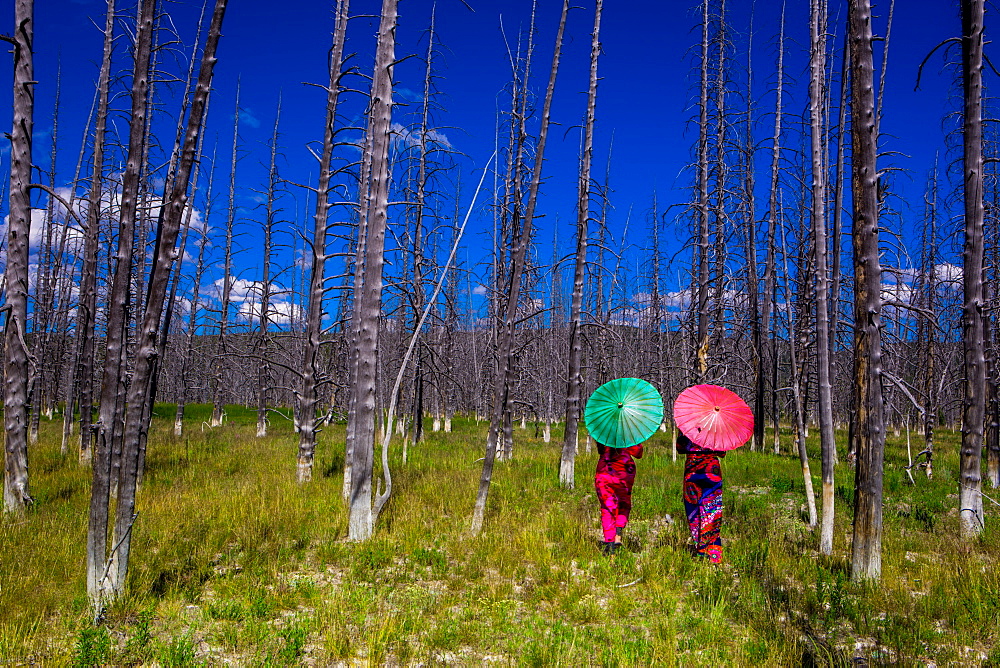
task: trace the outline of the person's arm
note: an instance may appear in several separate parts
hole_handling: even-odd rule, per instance
[[[642,458],[644,451],[644,444],[638,444],[628,448],[628,451],[631,456],[636,459]]]

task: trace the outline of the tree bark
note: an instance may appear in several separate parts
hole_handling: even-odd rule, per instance
[[[4,512],[9,514],[21,512],[33,502],[29,492],[28,457],[27,446],[29,353],[26,340],[27,318],[29,243],[31,217],[30,196],[34,99],[33,40],[34,16],[33,0],[15,0],[15,34],[4,39],[14,45],[13,126],[10,137],[11,149],[7,259],[5,271],[8,310],[4,330],[5,351],[4,362],[4,408],[5,440]]]
[[[851,0],[849,7],[849,24],[852,64],[852,157],[853,227],[852,236],[855,276],[854,318],[858,344],[855,382],[858,404],[855,408],[857,430],[856,441],[855,511],[852,548],[852,576],[853,580],[879,579],[881,570],[883,467],[885,436],[882,390],[881,313],[881,274],[878,225],[878,191],[876,163],[877,147],[873,66],[871,12],[869,0]]]
[[[963,307],[963,345],[965,374],[959,485],[959,506],[962,537],[968,539],[978,536],[984,528],[983,502],[981,486],[981,467],[986,411],[985,307],[983,295],[984,249],[984,234],[982,100],[983,37],[985,0],[963,0],[961,4],[962,32],[963,126],[963,154],[965,223],[964,228],[963,273],[964,302]]]
[[[575,459],[582,400],[581,396],[582,386],[581,363],[582,353],[581,318],[588,239],[588,225],[590,217],[590,187],[598,77],[598,59],[600,52],[600,24],[603,0],[596,0],[595,15],[591,46],[590,74],[586,118],[584,126],[583,151],[578,187],[577,210],[577,243],[573,290],[569,328],[569,359],[567,375],[564,440],[560,459],[559,482],[564,488],[573,489],[575,485]]]
[[[827,97],[824,88],[826,72],[826,0],[810,0],[810,33],[811,37],[809,98],[810,114],[812,179],[811,196],[811,211],[815,267],[816,333],[820,435],[822,458],[822,518],[819,547],[821,554],[830,555],[833,549],[834,511],[834,466],[836,454],[832,401],[830,330],[828,299],[828,269],[827,258],[828,240],[826,226],[826,142],[824,134],[824,122]]]
[[[377,347],[380,325],[385,232],[387,224],[389,177],[389,149],[392,114],[393,72],[398,0],[383,0],[376,52],[366,144],[371,153],[365,160],[370,163],[371,185],[366,197],[367,221],[363,283],[360,293],[355,295],[355,316],[358,320],[357,359],[357,382],[355,386],[355,425],[350,503],[349,538],[356,541],[369,539],[373,531],[372,482],[375,432]]]
[[[299,443],[297,461],[297,481],[303,483],[311,480],[316,441],[316,408],[318,403],[317,382],[320,371],[318,361],[322,320],[327,237],[330,203],[329,199],[337,106],[339,98],[343,49],[350,0],[338,0],[333,42],[330,56],[324,136],[311,247],[312,257],[306,321],[306,328],[301,371],[301,390],[298,397]]]

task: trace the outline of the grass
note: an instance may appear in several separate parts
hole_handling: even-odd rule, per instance
[[[294,483],[297,439],[286,424],[276,424],[266,439],[255,438],[255,413],[231,406],[223,428],[205,429],[206,408],[192,407],[184,437],[172,436],[172,406],[159,406],[149,441],[148,468],[140,498],[127,595],[113,606],[100,628],[90,625],[84,585],[84,553],[90,473],[59,453],[59,422],[44,423],[40,443],[31,451],[32,489],[38,503],[23,516],[0,522],[0,656],[9,661],[50,665],[390,665],[661,666],[759,665],[999,665],[1000,543],[995,520],[971,545],[957,541],[957,435],[939,433],[934,479],[910,485],[904,473],[905,437],[890,438],[886,458],[882,581],[857,585],[848,578],[853,469],[839,464],[835,555],[819,556],[816,535],[804,523],[803,485],[797,458],[739,450],[726,457],[726,564],[719,569],[690,557],[680,495],[681,458],[674,462],[665,433],[654,436],[640,465],[625,550],[609,560],[597,551],[599,531],[592,481],[595,453],[579,452],[576,490],[558,488],[558,433],[548,445],[528,431],[515,431],[515,460],[496,465],[484,532],[476,538],[467,534],[487,425],[458,419],[453,433],[429,433],[404,466],[394,451],[394,494],[371,540],[358,544],[346,541],[346,509],[340,497],[343,427],[333,426],[321,434],[314,481],[302,488]],[[816,434],[808,443],[819,470]]]

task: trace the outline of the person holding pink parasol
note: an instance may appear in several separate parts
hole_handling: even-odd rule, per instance
[[[717,564],[722,562],[723,554],[720,529],[723,515],[722,493],[723,489],[720,459],[727,451],[743,445],[752,435],[754,417],[747,404],[737,395],[728,389],[714,385],[696,385],[683,390],[674,402],[674,419],[681,433],[677,440],[677,453],[686,454],[683,490],[683,497],[688,523],[695,546],[696,553]]]
[[[595,487],[600,502],[602,527],[604,540],[601,544],[602,551],[610,556],[621,547],[621,533],[627,524],[632,506],[632,492],[636,470],[635,460],[643,456],[643,442],[653,434],[663,420],[663,401],[656,388],[644,380],[633,378],[618,378],[602,385],[588,399],[584,416],[588,431],[597,443],[599,458],[595,475]]]

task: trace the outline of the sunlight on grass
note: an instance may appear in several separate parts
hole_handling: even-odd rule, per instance
[[[343,425],[329,427],[320,437],[315,480],[303,488],[294,483],[296,437],[277,429],[257,440],[253,412],[230,406],[228,423],[215,430],[199,428],[203,407],[191,407],[191,425],[176,439],[165,416],[154,421],[135,534],[128,594],[107,613],[104,627],[91,627],[82,580],[90,472],[59,452],[59,421],[45,422],[32,456],[32,485],[38,504],[22,517],[0,523],[0,606],[0,657],[58,665],[147,664],[331,665],[339,662],[381,665],[493,663],[534,666],[840,665],[851,661],[980,665],[999,657],[996,615],[1000,607],[1000,537],[993,522],[975,544],[958,545],[955,507],[956,435],[940,433],[935,478],[910,484],[904,473],[904,436],[887,444],[883,582],[874,586],[849,581],[849,548],[853,469],[839,464],[835,555],[823,558],[815,549],[817,538],[803,523],[803,486],[797,458],[740,450],[723,460],[726,484],[726,563],[721,569],[691,558],[680,495],[683,461],[672,461],[667,434],[654,435],[639,466],[633,520],[625,534],[625,549],[609,560],[598,552],[599,529],[592,477],[595,454],[579,453],[576,490],[561,490],[557,484],[559,439],[546,445],[529,430],[516,430],[515,460],[497,465],[484,532],[473,539],[468,530],[487,424],[457,418],[452,434],[428,432],[402,465],[398,448],[393,454],[395,494],[370,541],[358,545],[346,541],[346,510],[341,500]],[[159,415],[172,416],[172,406],[160,406]],[[815,434],[808,446],[818,456]]]

